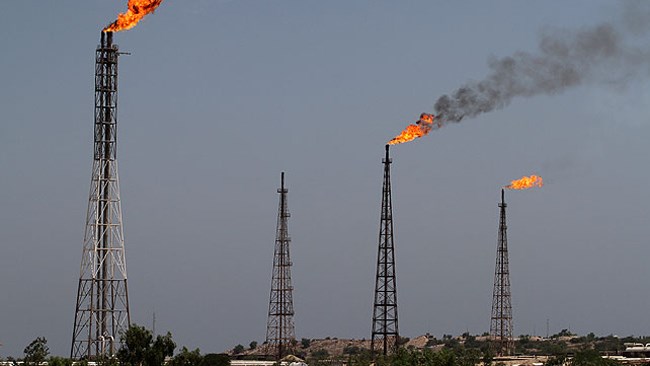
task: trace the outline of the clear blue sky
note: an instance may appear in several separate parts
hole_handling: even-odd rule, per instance
[[[296,337],[369,337],[381,195],[383,144],[423,112],[432,112],[435,99],[470,80],[480,80],[488,71],[487,60],[521,51],[535,52],[540,31],[557,28],[578,29],[613,19],[620,9],[618,1],[345,1],[167,0],[135,29],[115,35],[115,43],[133,55],[121,57],[119,80],[119,156],[132,320],[149,327],[155,310],[158,331],[171,331],[177,344],[217,353],[240,343],[264,341],[280,173],[285,170],[290,200]],[[509,107],[435,131],[423,139],[393,148],[393,193],[400,327],[402,335],[480,333],[488,331],[497,236],[499,188],[510,180],[535,172],[548,184],[540,189],[507,193],[511,274],[515,334],[545,334],[547,318],[552,334],[569,327],[572,332],[626,335],[650,334],[648,269],[650,226],[648,117],[650,96],[647,78],[634,77],[624,86],[583,85],[557,95],[514,100]],[[69,354],[92,158],[94,52],[102,28],[126,8],[126,0],[8,0],[0,2],[0,344],[0,357],[19,356],[31,339],[45,335],[53,354]],[[648,37],[635,40],[647,47]]]

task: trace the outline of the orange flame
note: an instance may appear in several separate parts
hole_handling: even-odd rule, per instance
[[[120,13],[116,21],[103,29],[104,32],[116,32],[130,29],[136,26],[138,22],[148,14],[154,12],[157,7],[161,4],[163,0],[129,0],[128,5],[128,11],[125,13]]]
[[[441,127],[438,125],[434,125],[434,121],[435,117],[433,114],[422,113],[419,120],[414,124],[409,125],[397,136],[388,142],[389,145],[393,145],[408,142],[426,135],[435,127]]]
[[[535,175],[525,176],[517,180],[513,180],[509,185],[503,188],[519,190],[531,188],[536,187],[543,187],[543,181],[542,177]]]

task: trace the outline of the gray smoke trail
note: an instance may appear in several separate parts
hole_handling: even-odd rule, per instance
[[[555,94],[572,87],[588,83],[595,83],[613,85],[623,85],[632,78],[639,76],[650,71],[650,54],[644,48],[631,46],[628,41],[634,35],[642,35],[647,32],[650,18],[647,6],[641,2],[627,2],[619,26],[607,23],[573,32],[545,32],[540,39],[537,53],[517,52],[513,55],[499,59],[492,59],[487,62],[491,71],[482,81],[466,83],[450,95],[443,95],[435,103],[438,124],[442,125],[446,122],[458,122],[465,117],[471,117],[505,107],[516,97],[529,97],[541,94]]]

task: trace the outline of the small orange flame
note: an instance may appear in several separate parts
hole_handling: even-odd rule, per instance
[[[388,142],[389,145],[393,145],[408,142],[426,135],[435,127],[441,127],[438,125],[434,125],[434,121],[435,117],[433,114],[422,113],[419,120],[414,124],[409,125],[397,136]]]
[[[509,185],[503,188],[519,190],[531,188],[536,187],[543,187],[543,181],[542,177],[535,175],[525,176],[517,180],[513,180]]]
[[[120,13],[116,21],[103,29],[104,32],[116,32],[130,29],[136,26],[138,22],[148,14],[154,12],[157,7],[161,4],[163,0],[129,0],[128,5],[128,11],[125,13]]]

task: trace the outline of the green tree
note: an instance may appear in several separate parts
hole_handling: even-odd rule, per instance
[[[467,348],[481,348],[482,344],[482,342],[477,341],[476,336],[470,335],[468,334],[463,343],[464,347]]]
[[[206,354],[203,358],[203,360],[200,366],[230,366],[230,357],[226,354]]]
[[[318,359],[324,359],[329,357],[329,353],[327,350],[323,349],[317,349],[319,350],[312,351],[311,354],[312,357]]]
[[[238,354],[242,353],[245,349],[243,345],[239,344],[233,348],[233,354]]]
[[[546,355],[559,356],[566,355],[568,350],[566,342],[556,341],[547,341],[545,342],[541,342],[539,346],[540,353]]]
[[[30,343],[24,350],[24,365],[29,366],[34,365],[38,365],[46,360],[49,354],[49,348],[47,345],[47,341],[45,337],[38,337]]]
[[[256,341],[251,341],[253,342],[250,342],[249,346],[251,350],[256,349],[258,344]]]
[[[434,351],[430,349],[407,349],[401,348],[396,352],[386,357],[379,356],[376,361],[376,366],[474,366],[478,364],[483,360],[485,365],[489,365],[493,362],[489,353],[483,353],[477,349],[466,349],[461,346],[456,348],[444,348],[439,351]],[[362,362],[358,362],[353,358],[351,358],[352,362],[348,363],[352,366],[367,366],[369,361]]]
[[[148,350],[150,349],[153,339],[152,333],[143,327],[135,325],[131,325],[121,337],[122,346],[116,354],[122,365],[139,366],[143,365]]]
[[[173,342],[171,333],[167,331],[167,334],[163,336],[162,335],[158,335],[149,350],[146,354],[145,363],[146,366],[163,366],[165,362],[165,358],[173,356],[174,351],[177,345]]]
[[[615,360],[602,358],[598,352],[592,349],[586,349],[576,352],[574,358],[568,363],[572,366],[614,366],[621,364]]]
[[[494,356],[491,350],[489,350],[489,346],[483,353],[482,361],[483,365],[487,366],[491,366],[493,362],[494,358]]]
[[[71,359],[53,356],[48,361],[48,366],[72,366],[73,362]]]
[[[627,337],[623,339],[619,339],[619,338],[612,335],[607,336],[599,338],[594,347],[597,351],[604,352],[615,352],[622,348],[624,343],[650,343],[644,338],[636,339]]]
[[[114,357],[110,357],[104,356],[97,359],[96,360],[96,365],[101,366],[119,366],[120,364],[118,359]],[[81,366],[77,364],[76,364],[75,366]],[[49,365],[47,366],[52,366],[50,365]]]
[[[481,354],[479,350],[473,349],[461,349],[456,352],[456,357],[457,361],[456,364],[460,366],[474,366],[479,363],[481,359]]]
[[[176,346],[172,339],[171,332],[163,336],[160,335],[154,340],[151,332],[143,327],[135,325],[131,325],[127,331],[121,337],[122,345],[117,354],[118,359],[122,365],[131,366],[162,366],[166,357],[172,356]]]
[[[364,348],[360,348],[359,352],[353,355],[348,355],[347,362],[348,366],[369,366],[373,360],[372,355],[369,349]]]
[[[302,338],[301,341],[301,347],[304,349],[309,347],[311,343],[311,340],[306,338]]]
[[[343,350],[343,354],[352,355],[356,355],[360,353],[361,351],[360,347],[351,345],[347,345]]]
[[[566,362],[566,356],[562,355],[558,355],[560,356],[552,356],[548,358],[546,364],[545,362],[545,366],[561,366],[565,364]]]
[[[568,330],[566,329],[562,329],[559,333],[555,334],[550,337],[552,339],[556,339],[562,337],[570,337],[575,335]]]
[[[169,362],[168,366],[199,366],[203,361],[203,357],[200,352],[198,348],[193,351],[189,351],[186,347],[183,347],[177,355]]]

